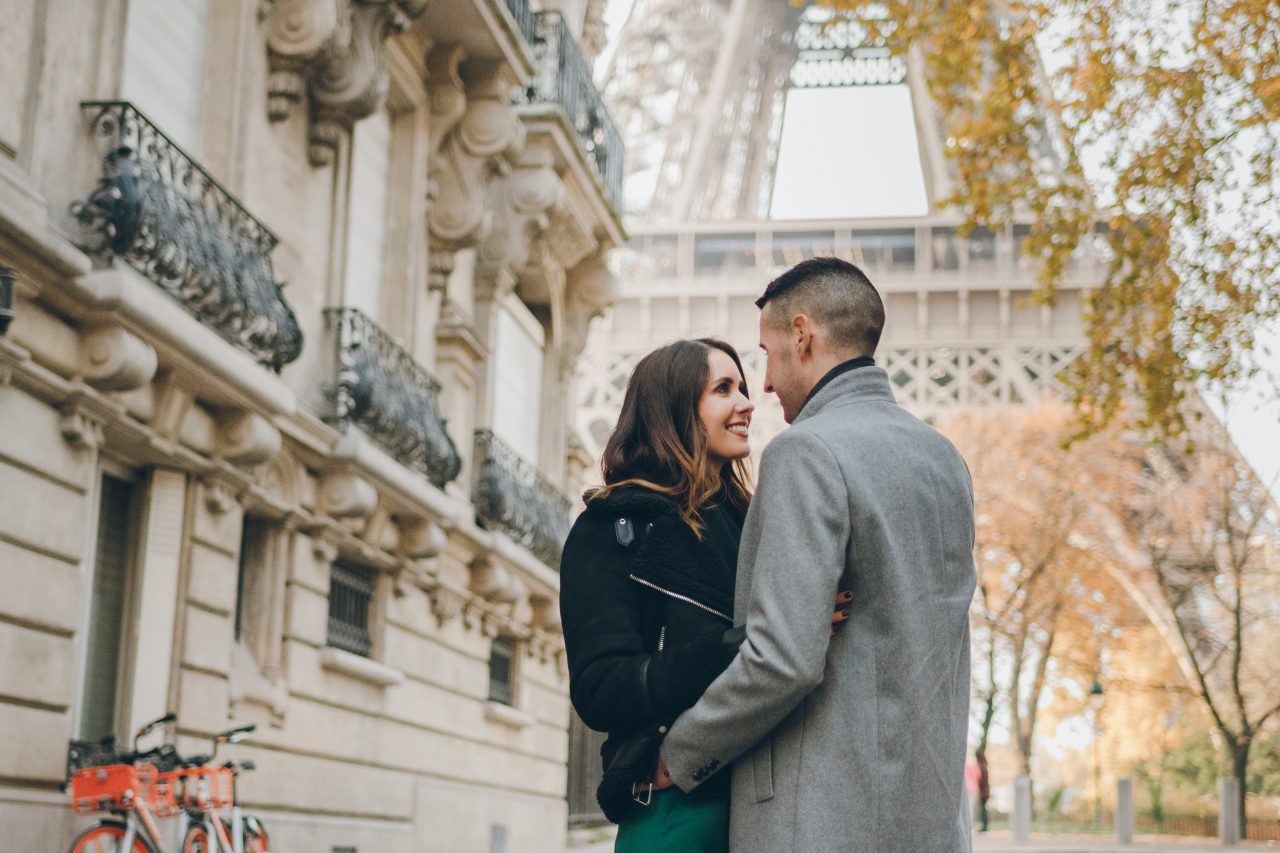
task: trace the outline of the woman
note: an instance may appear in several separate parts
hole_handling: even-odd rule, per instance
[[[605,815],[619,824],[615,853],[640,850],[727,851],[729,773],[721,773],[689,795],[655,777],[658,747],[668,725],[694,702],[731,661],[737,649],[722,640],[732,621],[737,551],[750,494],[742,461],[750,454],[747,434],[753,410],[739,358],[727,342],[706,338],[677,341],[648,354],[636,367],[628,383],[619,420],[603,452],[604,487],[587,495],[587,506],[568,536],[561,563],[561,604],[573,705],[588,727],[609,733],[602,751],[605,773],[597,795]]]

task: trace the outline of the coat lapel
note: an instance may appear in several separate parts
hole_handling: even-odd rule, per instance
[[[612,517],[628,517],[637,527],[638,537],[629,572],[636,580],[667,593],[686,598],[726,616],[733,613],[735,567],[726,565],[716,552],[696,536],[680,517],[675,504],[667,498],[640,488],[619,490],[606,498],[588,501],[588,511]]]

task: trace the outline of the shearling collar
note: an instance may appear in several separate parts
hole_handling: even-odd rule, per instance
[[[728,566],[705,541],[700,541],[680,516],[676,502],[670,498],[642,487],[619,489],[602,498],[585,497],[588,512],[612,519],[627,517],[639,533],[629,568],[630,578],[663,593],[688,600],[732,622],[736,566]]]

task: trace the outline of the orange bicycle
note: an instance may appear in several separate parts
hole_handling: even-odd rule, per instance
[[[174,715],[169,714],[144,726],[135,734],[132,753],[116,753],[113,735],[96,742],[73,741],[68,756],[68,784],[75,813],[109,812],[114,815],[83,831],[71,844],[70,853],[162,853],[165,849],[157,821],[159,817],[176,814],[177,810],[164,783],[157,784],[158,764],[169,767],[176,758],[176,752],[166,745],[146,752],[138,752],[138,741],[158,727],[174,721]]]
[[[213,766],[219,744],[240,742],[255,730],[255,726],[249,725],[222,732],[214,737],[212,754],[195,756],[187,760],[188,768],[175,772],[174,791],[193,823],[183,831],[181,853],[269,853],[269,842],[265,827],[259,819],[241,812],[237,794],[237,782],[240,773],[256,769],[252,761],[228,762],[219,767]],[[229,814],[224,817],[219,814],[219,809],[229,809]]]
[[[113,814],[82,832],[72,843],[68,853],[168,853],[157,820],[176,817],[182,853],[269,853],[267,834],[261,820],[241,812],[235,791],[236,776],[254,768],[252,762],[227,762],[221,767],[210,767],[220,743],[234,743],[247,737],[256,727],[249,725],[225,731],[213,737],[213,753],[183,759],[169,743],[141,753],[137,743],[157,727],[175,721],[171,713],[142,727],[135,736],[133,753],[117,753],[113,736],[95,742],[73,741],[68,756],[68,786],[76,813],[107,812]],[[218,810],[230,807],[229,817],[221,818]]]

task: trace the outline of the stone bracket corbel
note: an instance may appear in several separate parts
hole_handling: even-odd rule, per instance
[[[270,73],[268,81],[268,116],[273,122],[287,119],[298,104],[306,100],[310,115],[308,156],[313,167],[331,164],[341,138],[357,121],[377,111],[387,94],[388,82],[385,61],[385,40],[424,13],[428,0],[277,0],[266,10],[267,38]]]
[[[110,323],[92,327],[81,338],[79,360],[80,375],[86,384],[99,391],[130,391],[147,385],[156,374],[158,363],[156,349],[119,324]]]
[[[431,257],[429,267],[429,288],[442,292],[454,265],[454,253],[475,245],[483,238],[489,224],[487,205],[488,188],[494,176],[510,170],[524,146],[525,129],[510,101],[511,82],[500,63],[486,60],[468,63],[459,70],[458,76],[464,83],[466,106],[455,125],[444,134],[434,161],[438,167],[432,178],[433,193],[428,214],[428,234]]]
[[[245,410],[226,410],[217,416],[216,451],[219,456],[234,464],[245,465],[256,465],[268,461],[280,451],[282,442],[280,432],[270,420],[258,414]]]

